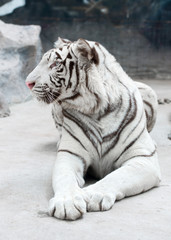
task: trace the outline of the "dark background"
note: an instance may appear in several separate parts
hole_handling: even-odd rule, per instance
[[[136,78],[149,78],[170,79],[170,59],[171,53],[170,49],[171,45],[171,0],[100,0],[96,1],[90,0],[26,0],[26,6],[15,9],[13,13],[0,18],[7,23],[22,24],[22,25],[33,24],[41,25],[42,29],[41,38],[44,51],[46,51],[52,47],[58,36],[72,40],[80,38],[97,41],[104,45],[114,55],[129,74]],[[1,0],[0,5],[10,1]]]

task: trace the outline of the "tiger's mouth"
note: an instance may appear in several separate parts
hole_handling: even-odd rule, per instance
[[[34,96],[35,96],[38,101],[40,101],[44,102],[48,104],[52,103],[57,100],[60,95],[61,94],[57,91],[51,88],[47,85],[46,84],[44,85],[37,85],[36,87],[36,85],[32,88],[32,92]]]

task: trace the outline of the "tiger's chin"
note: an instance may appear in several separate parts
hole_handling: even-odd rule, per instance
[[[55,91],[42,91],[38,92],[36,89],[34,92],[34,88],[32,92],[33,96],[34,97],[38,100],[37,101],[47,104],[50,104],[55,102],[58,101],[58,98],[60,95],[61,94]]]
[[[48,95],[46,95],[40,96],[34,93],[33,92],[33,97],[36,98],[37,101],[42,103],[49,104],[56,102],[57,102],[58,97],[56,96],[55,98]]]
[[[53,102],[56,100],[52,101],[45,97],[41,98],[43,97],[39,98],[41,97],[36,97],[37,101],[42,103],[49,104],[53,103]]]

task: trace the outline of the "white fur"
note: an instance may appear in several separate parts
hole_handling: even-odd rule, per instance
[[[160,179],[160,170],[154,144],[146,128],[150,131],[154,124],[156,116],[156,95],[148,86],[133,82],[123,70],[116,60],[104,47],[99,44],[81,39],[73,43],[67,40],[59,39],[56,43],[57,49],[53,49],[46,53],[40,63],[32,73],[28,76],[27,81],[36,83],[39,88],[45,84],[53,91],[60,91],[60,95],[53,101],[53,116],[60,133],[60,141],[58,145],[58,152],[53,174],[53,181],[54,197],[50,200],[49,209],[49,213],[59,219],[65,219],[74,220],[81,217],[87,211],[102,211],[109,210],[113,205],[115,200],[119,200],[125,197],[137,194],[159,185]],[[56,68],[49,69],[55,60],[55,52],[60,55],[66,66],[65,70],[57,75],[65,77],[65,84],[59,89],[52,88],[52,82],[49,82],[49,75],[54,76]],[[90,166],[93,174],[101,179],[91,186],[84,188],[84,176]],[[77,85],[77,71],[71,69],[70,60],[79,66],[79,84]],[[39,98],[42,96],[34,92],[34,87],[32,92]],[[72,77],[69,76],[69,67],[72,72]],[[72,87],[67,87],[70,81],[72,81]],[[66,59],[69,52],[73,56]],[[79,93],[79,96],[73,98],[71,97]],[[98,61],[94,58],[98,56]],[[148,124],[149,118],[151,122]]]

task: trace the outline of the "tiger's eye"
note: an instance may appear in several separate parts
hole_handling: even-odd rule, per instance
[[[61,63],[57,61],[56,61],[50,65],[51,70],[52,68],[60,65]]]

